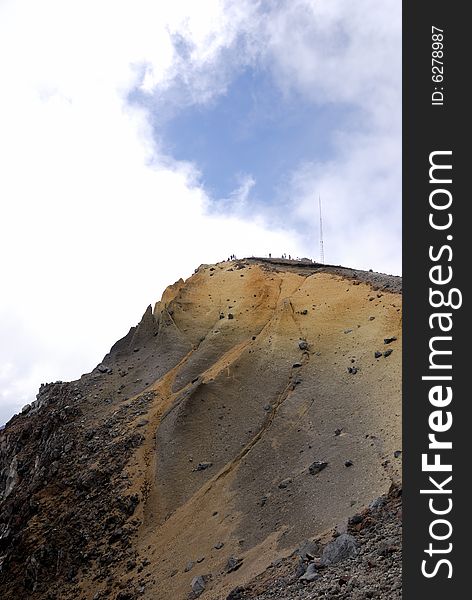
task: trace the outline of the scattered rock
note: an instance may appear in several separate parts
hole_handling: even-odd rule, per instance
[[[234,588],[227,597],[226,600],[240,600],[245,597],[244,596],[245,588],[241,586],[237,586],[239,587]]]
[[[187,572],[191,571],[194,566],[194,561],[189,561],[185,567],[184,570],[184,572]]]
[[[379,497],[375,499],[369,504],[369,510],[374,512],[379,510],[385,506],[386,502],[384,498],[383,497]]]
[[[354,330],[350,329],[345,329],[344,332],[344,334],[348,334],[352,332]]]
[[[219,550],[223,548],[224,547],[224,543],[222,541],[218,542],[218,543],[214,545],[214,549]]]
[[[355,525],[359,524],[363,522],[364,518],[362,515],[358,514],[356,514],[349,518],[348,523],[349,521],[349,525]]]
[[[225,569],[226,573],[228,574],[237,570],[242,566],[243,560],[242,558],[236,558],[232,556],[230,558],[229,556]]]
[[[399,549],[394,538],[386,538],[381,544],[378,550],[378,554],[381,556],[387,556],[394,553]]]
[[[353,466],[354,463],[350,460],[346,460],[344,464],[346,466],[344,467],[349,467]]]
[[[124,590],[122,591],[121,591],[116,595],[115,600],[135,600],[136,596],[132,592]]]
[[[314,461],[309,467],[309,473],[313,475],[315,475],[319,473],[323,470],[328,466],[328,462],[322,461]]]
[[[297,362],[293,364],[292,367],[293,368],[298,368],[302,367],[302,363],[298,362]]]
[[[211,462],[201,462],[192,470],[195,471],[203,471],[213,466],[213,463]]]
[[[299,349],[303,351],[308,350],[309,346],[307,342],[304,340],[300,340],[298,344],[299,348]]]
[[[358,370],[359,370],[358,367],[348,367],[347,369],[350,374],[357,374]]]
[[[374,355],[376,359],[380,358],[382,356],[382,352],[376,351],[375,351]]]
[[[337,436],[341,435],[342,431],[342,429],[340,428],[336,428],[334,432],[334,435]]]
[[[392,342],[397,340],[397,337],[393,336],[392,337],[384,338],[384,344],[388,344],[392,343]]]
[[[200,575],[193,578],[191,583],[191,587],[193,592],[196,598],[197,597],[199,596],[205,591],[206,587],[206,577],[201,575]]]
[[[347,534],[348,521],[341,527],[336,539],[325,547],[323,560],[317,558],[311,559],[312,554],[321,555],[317,550],[302,558],[297,551],[285,559],[274,561],[268,568],[264,575],[256,578],[242,588],[235,588],[234,595],[227,596],[226,600],[242,600],[248,598],[263,600],[272,600],[279,599],[304,600],[310,598],[322,598],[328,600],[366,600],[370,598],[389,600],[400,600],[402,587],[401,572],[401,489],[393,486],[389,494],[374,502],[383,508],[374,514],[370,508],[358,514],[365,518],[361,523],[351,529],[351,534]],[[311,563],[317,576],[315,580],[310,582],[300,578],[307,572]],[[369,521],[368,530],[363,526]]]
[[[399,458],[401,456],[402,452],[401,450],[398,450],[394,451],[394,456],[395,458]]]
[[[280,482],[278,486],[280,489],[284,489],[288,487],[292,482],[292,479],[290,478],[286,478]]]
[[[383,354],[384,357],[387,357],[391,355],[393,351],[393,349],[390,349],[386,350]]]
[[[232,313],[228,313],[228,319],[234,319],[234,315]]]
[[[128,561],[127,562],[126,567],[128,572],[136,568],[137,564],[136,560],[132,559]]]

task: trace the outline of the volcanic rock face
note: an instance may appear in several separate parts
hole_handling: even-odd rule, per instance
[[[399,490],[401,449],[401,279],[376,274],[318,265],[248,259],[200,267],[190,279],[170,286],[153,310],[149,306],[140,324],[115,345],[95,370],[75,382],[43,385],[36,401],[8,423],[0,435],[0,590],[3,598],[73,599],[130,598],[169,599],[247,597],[249,583],[273,563],[289,556],[305,540],[315,539],[313,553],[303,560],[322,560],[333,529],[392,488]],[[317,585],[316,564],[305,570],[304,586]],[[355,542],[350,540],[348,561],[356,561]]]

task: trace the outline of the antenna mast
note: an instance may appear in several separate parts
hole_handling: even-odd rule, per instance
[[[319,229],[320,251],[320,260],[321,264],[324,264],[324,254],[323,233],[322,212],[321,198],[319,194]]]

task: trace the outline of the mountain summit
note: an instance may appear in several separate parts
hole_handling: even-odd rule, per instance
[[[400,488],[401,461],[401,278],[302,261],[245,259],[200,266],[190,279],[170,285],[154,308],[147,309],[140,323],[115,345],[94,370],[73,382],[42,385],[36,400],[13,418],[0,433],[0,587],[2,598],[156,600],[267,598],[313,598],[314,588],[328,598],[398,598]],[[368,585],[373,595],[362,596]]]

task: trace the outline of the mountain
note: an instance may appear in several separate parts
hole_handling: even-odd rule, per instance
[[[93,370],[76,381],[42,385],[35,401],[12,419],[0,433],[0,587],[2,598],[151,600],[266,598],[312,598],[315,590],[330,598],[401,598],[400,546],[401,542],[401,278],[302,261],[251,258],[200,266],[187,281],[177,281]]]

